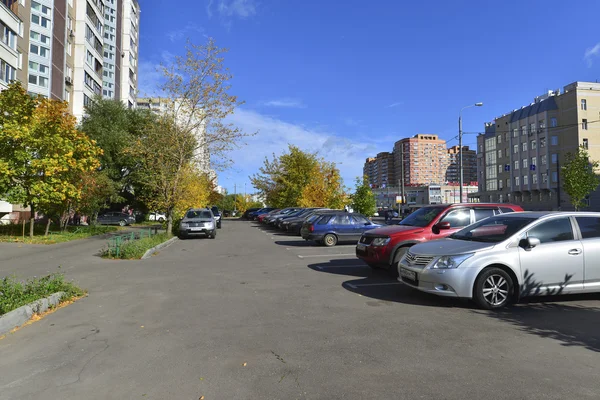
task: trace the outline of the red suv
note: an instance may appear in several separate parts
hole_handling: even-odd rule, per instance
[[[356,247],[356,256],[364,261],[373,268],[382,268],[389,269],[392,274],[397,274],[396,266],[409,247],[415,244],[446,237],[459,230],[479,220],[503,213],[524,211],[521,207],[513,204],[475,203],[467,203],[465,204],[447,204],[426,206],[415,211],[403,219],[399,224],[370,230],[362,235]]]

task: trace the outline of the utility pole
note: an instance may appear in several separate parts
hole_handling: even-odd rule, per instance
[[[560,211],[561,211],[561,201],[560,196],[561,198],[560,185],[560,171],[559,156],[557,153],[557,203],[558,207],[557,210]]]
[[[236,205],[237,197],[237,188],[235,182],[234,184],[234,212],[237,211],[237,203]]]
[[[459,113],[459,118],[458,122],[459,126],[459,171],[460,169],[459,176],[459,185],[460,183],[459,196],[460,196],[459,203],[463,203],[463,151],[462,138],[463,134],[462,129],[462,111],[467,108],[477,106],[475,107],[479,107],[483,106],[483,103],[479,102],[462,108]]]
[[[402,143],[400,156],[401,158],[401,175],[400,179],[401,193],[401,206],[400,210],[401,218],[403,217],[404,206],[405,202],[404,177],[404,143]]]

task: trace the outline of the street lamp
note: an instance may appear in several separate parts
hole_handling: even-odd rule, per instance
[[[466,106],[461,109],[459,113],[459,118],[458,122],[459,126],[459,181],[460,188],[459,189],[459,195],[460,197],[459,202],[462,203],[463,201],[463,155],[462,134],[463,136],[462,127],[462,111],[467,108],[474,107],[479,107],[483,106],[483,102],[479,102],[474,104]]]

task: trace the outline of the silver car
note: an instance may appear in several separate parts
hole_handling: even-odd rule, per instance
[[[600,213],[586,212],[520,212],[500,215],[484,219],[455,233],[448,238],[424,243],[413,246],[398,263],[399,281],[416,289],[441,296],[457,297],[473,299],[480,307],[487,309],[500,308],[527,296],[596,292],[600,291]]]
[[[184,239],[193,236],[204,236],[211,239],[216,238],[217,230],[215,218],[210,208],[203,208],[201,209],[189,209],[180,223],[179,230],[179,238]]]

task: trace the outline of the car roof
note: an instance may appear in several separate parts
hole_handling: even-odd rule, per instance
[[[525,211],[523,212],[518,212],[502,214],[500,215],[512,218],[524,217],[525,218],[547,218],[555,216],[571,216],[580,217],[587,216],[596,217],[600,217],[600,212],[590,212],[582,211],[584,212],[570,211],[563,212],[555,211]]]

